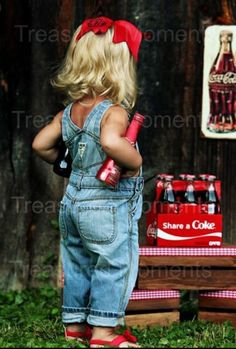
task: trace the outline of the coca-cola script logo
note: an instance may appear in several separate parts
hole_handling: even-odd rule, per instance
[[[230,72],[229,72],[225,74],[213,74],[215,73],[210,74],[209,79],[209,83],[213,83],[228,84],[236,84],[236,73]]]

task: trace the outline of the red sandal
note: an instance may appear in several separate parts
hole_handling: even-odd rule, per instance
[[[90,340],[92,336],[92,330],[90,326],[86,325],[85,330],[86,331],[71,331],[65,328],[65,339],[68,340],[76,340],[82,342],[88,340]],[[71,337],[74,339],[69,338],[67,337]]]
[[[125,332],[121,335],[119,335],[112,340],[113,341],[108,341],[100,339],[91,339],[90,341],[90,345],[101,345],[105,346],[118,348],[120,344],[124,343],[125,342],[137,343],[137,338],[130,333],[129,330],[125,330]]]

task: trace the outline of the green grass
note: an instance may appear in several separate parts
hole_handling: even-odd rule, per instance
[[[63,329],[60,316],[60,296],[58,291],[49,287],[45,287],[41,289],[32,289],[21,292],[17,292],[11,291],[7,293],[0,293],[0,348],[77,348],[86,346],[73,342],[65,342],[63,334]],[[236,331],[229,323],[219,324],[208,323],[201,321],[193,320],[174,324],[168,327],[162,327],[158,326],[150,329],[140,330],[133,327],[133,332],[139,339],[139,343],[145,348],[149,347],[154,348],[236,348]]]

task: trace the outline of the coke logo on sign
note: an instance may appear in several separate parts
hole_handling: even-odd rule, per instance
[[[232,72],[229,72],[225,74],[210,74],[209,79],[209,83],[216,83],[231,84],[235,84],[236,82],[236,74]]]
[[[192,228],[196,230],[204,229],[211,230],[215,229],[215,223],[210,223],[205,220],[206,221],[202,222],[200,220],[196,220],[192,222]]]

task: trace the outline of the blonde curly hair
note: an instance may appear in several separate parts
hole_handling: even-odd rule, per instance
[[[79,25],[73,36],[63,63],[58,72],[55,78],[51,80],[53,86],[65,93],[66,97],[65,104],[81,99],[86,96],[92,97],[105,96],[110,99],[114,104],[123,105],[129,111],[134,107],[137,96],[137,88],[136,63],[125,42],[117,43],[112,42],[114,31],[111,27],[106,33],[101,35],[97,35],[90,31],[80,38],[77,42],[76,37],[80,31],[81,27]]]

